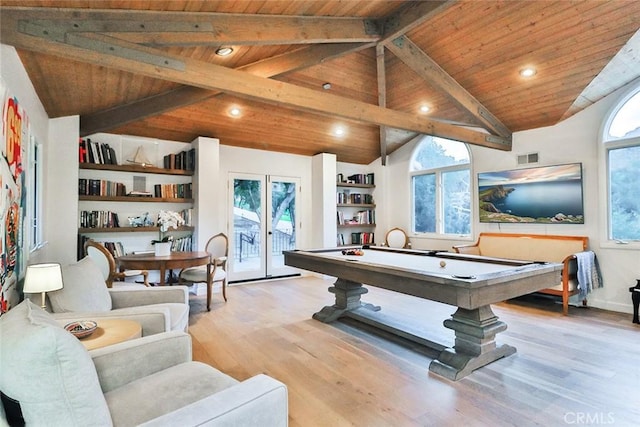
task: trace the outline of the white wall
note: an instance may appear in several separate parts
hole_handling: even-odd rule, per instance
[[[22,108],[26,111],[28,118],[26,125],[30,126],[30,132],[43,147],[43,158],[47,159],[51,154],[50,139],[49,118],[25,70],[15,49],[11,46],[0,44],[0,74],[12,96],[16,97]],[[28,255],[27,264],[54,261],[49,255],[49,248],[45,246],[40,249]],[[49,178],[50,169],[45,160],[44,171],[45,190],[43,200],[45,208],[44,216],[48,214],[46,207],[51,198],[46,189]],[[45,241],[50,237],[45,233],[43,237]]]
[[[305,247],[321,248],[328,247],[332,247],[336,245],[336,239],[332,236],[337,236],[337,223],[335,217],[336,183],[336,174],[337,163],[335,154],[321,153],[312,157],[312,201],[311,210],[312,214],[311,221],[313,225],[311,232],[311,240]]]
[[[513,138],[513,151],[505,152],[471,145],[473,188],[477,192],[477,173],[517,168],[516,159],[518,154],[539,152],[539,166],[581,162],[583,169],[583,180],[585,223],[572,225],[558,224],[479,224],[478,213],[474,209],[473,239],[482,231],[570,235],[585,235],[589,237],[590,247],[598,256],[603,276],[604,288],[596,290],[589,295],[589,305],[601,308],[632,313],[631,298],[627,288],[634,285],[640,274],[638,267],[639,252],[630,248],[601,241],[603,220],[606,210],[606,195],[602,194],[600,181],[606,179],[600,164],[599,136],[603,118],[627,88],[623,88],[568,119],[554,126],[514,133]],[[384,205],[378,197],[377,215],[380,223],[382,218],[385,225],[396,225],[410,230],[410,207],[409,162],[416,143],[405,146],[390,155],[387,164],[386,179],[382,193],[390,196],[384,198]],[[461,240],[447,239],[428,239],[412,235],[413,248],[427,249],[450,250],[452,245],[459,244]],[[475,192],[472,200],[478,200]]]
[[[44,236],[48,243],[43,250],[48,261],[60,263],[64,265],[75,262],[77,258],[78,208],[78,150],[79,116],[72,116],[49,120],[49,149],[45,154],[45,164],[47,168],[45,175],[45,217]]]

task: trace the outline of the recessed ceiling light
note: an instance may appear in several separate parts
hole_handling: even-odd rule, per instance
[[[230,55],[234,51],[232,47],[220,47],[214,52],[219,56],[226,56]]]
[[[519,73],[521,76],[526,78],[534,76],[537,72],[537,71],[535,68],[531,67],[528,67],[521,69]]]
[[[342,137],[345,136],[346,132],[346,129],[342,126],[336,126],[333,131],[333,134],[338,137]]]
[[[323,84],[322,87],[324,90],[328,90],[331,89],[332,86],[331,83],[326,82],[326,83]]]
[[[229,110],[229,114],[233,117],[239,117],[241,113],[241,111],[239,108],[235,107],[234,107]]]
[[[428,113],[430,111],[430,107],[427,105],[424,104],[419,107],[419,111],[422,113]]]

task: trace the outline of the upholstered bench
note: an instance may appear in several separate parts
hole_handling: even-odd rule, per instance
[[[521,234],[495,233],[480,233],[476,243],[469,245],[461,245],[453,246],[454,250],[459,253],[470,254],[501,258],[562,263],[564,265],[560,283],[556,286],[538,291],[540,293],[562,297],[563,311],[564,316],[568,314],[568,305],[569,297],[578,293],[577,278],[577,266],[575,254],[586,251],[589,237],[581,236]]]

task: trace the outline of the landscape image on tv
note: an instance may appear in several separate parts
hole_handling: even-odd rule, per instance
[[[584,224],[582,181],[582,167],[581,163],[570,164],[540,167],[494,172],[484,172],[478,174],[479,197],[479,216],[480,222],[517,223],[537,223]]]

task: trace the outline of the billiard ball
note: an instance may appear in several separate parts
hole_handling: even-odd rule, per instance
[[[439,262],[440,266],[440,267],[444,268],[446,266],[446,262],[443,260]]]

